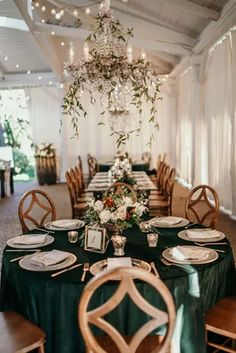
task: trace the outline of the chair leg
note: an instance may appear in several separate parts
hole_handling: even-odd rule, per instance
[[[38,353],[45,353],[44,344],[41,344],[38,349]]]

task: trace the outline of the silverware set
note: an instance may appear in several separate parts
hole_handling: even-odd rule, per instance
[[[59,271],[52,274],[51,273],[51,277],[55,277],[59,275],[74,269],[79,267],[83,265],[81,264],[77,264],[75,265],[74,265],[70,267]]]

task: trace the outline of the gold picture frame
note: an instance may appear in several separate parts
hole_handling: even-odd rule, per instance
[[[88,251],[101,253],[105,253],[107,247],[109,242],[109,238],[108,238],[106,229],[98,226],[86,226],[85,229],[85,233],[84,250]]]

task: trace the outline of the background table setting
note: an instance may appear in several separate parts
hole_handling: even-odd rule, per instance
[[[65,353],[86,352],[78,327],[77,308],[84,285],[90,278],[109,266],[124,265],[131,264],[142,268],[147,271],[152,271],[163,280],[171,292],[175,301],[177,316],[176,326],[173,338],[174,346],[174,353],[206,353],[205,341],[204,312],[221,298],[235,293],[234,283],[235,269],[231,247],[226,237],[221,233],[207,229],[202,229],[201,225],[190,224],[188,220],[177,217],[162,217],[151,219],[146,217],[142,223],[124,231],[126,239],[123,257],[114,256],[114,248],[111,240],[104,254],[84,250],[80,237],[84,229],[84,222],[76,220],[58,220],[45,225],[41,230],[35,229],[30,234],[11,238],[4,251],[0,299],[1,310],[14,310],[38,325],[47,333],[46,353]],[[111,317],[112,322],[124,335],[131,335],[148,318],[139,311],[131,301],[126,299],[115,311]],[[99,305],[108,299],[117,286],[117,282],[113,282],[97,292],[95,305]],[[150,288],[142,283],[137,283],[138,288],[154,305],[158,305],[158,299]],[[148,242],[147,237],[150,233],[154,235]]]

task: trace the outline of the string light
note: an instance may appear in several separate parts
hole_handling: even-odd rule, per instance
[[[55,34],[54,30],[53,32],[52,30],[51,35],[54,36]]]
[[[44,6],[42,6],[41,9],[44,13],[46,11],[46,7]]]
[[[38,80],[41,80],[42,78],[42,76],[38,76]]]
[[[61,44],[62,47],[66,44],[62,41]]]
[[[54,15],[56,14],[56,10],[54,9],[55,8],[51,9],[51,14]]]
[[[27,70],[27,73],[28,75],[31,74],[31,70]]]
[[[73,12],[73,16],[77,17],[78,16],[78,12],[76,8]]]
[[[45,19],[42,19],[41,22],[44,23],[45,23]]]
[[[16,68],[18,69],[19,68],[19,64],[16,64]]]
[[[91,11],[89,7],[88,6],[85,10],[85,14],[88,15],[92,12]]]
[[[36,2],[35,5],[35,7],[39,7],[39,2]]]
[[[7,54],[4,58],[5,62],[6,60],[7,62],[8,58]]]

